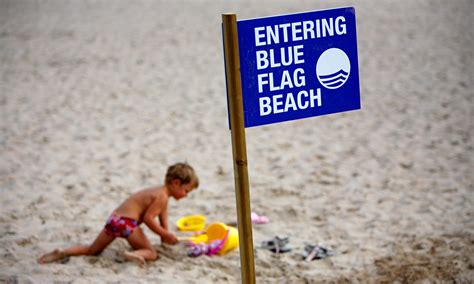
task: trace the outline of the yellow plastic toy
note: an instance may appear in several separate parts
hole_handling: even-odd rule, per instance
[[[227,239],[224,245],[221,250],[216,254],[222,255],[238,247],[239,243],[238,230],[235,228],[227,225],[223,223],[214,223],[210,224],[206,230],[207,237],[209,242],[216,240],[220,240],[224,239],[225,235],[227,234],[227,230],[229,230],[229,234]]]
[[[223,223],[211,223],[204,231],[206,218],[201,215],[189,215],[181,218],[177,220],[176,225],[180,231],[189,232],[201,232],[189,237],[180,237],[179,240],[183,242],[191,242],[195,244],[203,243],[208,244],[213,241],[225,239],[226,235],[228,236],[222,248],[216,253],[219,255],[223,255],[239,246],[239,242],[238,231],[235,227],[229,226]]]
[[[186,241],[190,241],[196,244],[203,243],[207,243],[208,241],[208,236],[205,232],[204,234],[198,234],[191,237],[186,238]]]
[[[176,225],[178,229],[178,230],[186,232],[197,232],[202,230],[206,227],[205,226],[206,217],[201,215],[189,215],[191,216],[186,216],[181,218],[177,220]]]

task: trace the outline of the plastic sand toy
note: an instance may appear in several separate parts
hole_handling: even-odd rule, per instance
[[[186,216],[181,218],[177,220],[176,225],[178,229],[178,230],[186,232],[195,232],[202,231],[205,227],[205,225],[206,217],[201,215],[189,215],[191,216]]]
[[[188,255],[192,257],[196,257],[204,254],[210,256],[215,254],[222,255],[238,247],[239,243],[238,232],[236,228],[227,225],[223,223],[213,223],[208,226],[205,232],[196,234],[193,236],[186,239],[189,248]]]
[[[239,245],[239,241],[238,230],[235,228],[227,225],[223,223],[213,223],[206,229],[206,233],[208,236],[208,243],[217,240],[221,240],[225,238],[228,233],[227,240],[221,249],[217,253],[218,255],[222,255],[238,247]]]

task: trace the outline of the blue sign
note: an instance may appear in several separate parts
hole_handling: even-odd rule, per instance
[[[237,21],[238,34],[245,127],[250,127],[334,113],[360,109],[360,99],[355,12],[353,7],[335,9]]]

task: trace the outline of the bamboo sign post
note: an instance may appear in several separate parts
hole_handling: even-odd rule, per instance
[[[236,14],[222,14],[224,48],[226,67],[225,65],[229,109],[230,113],[230,120],[233,156],[235,187],[237,202],[238,226],[241,267],[242,283],[255,283],[255,275],[252,230],[249,187],[246,146],[242,97],[242,91],[240,75],[239,48],[238,43]]]

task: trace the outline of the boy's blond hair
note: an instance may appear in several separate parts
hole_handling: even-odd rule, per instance
[[[193,183],[196,189],[199,185],[199,181],[197,176],[194,170],[191,166],[186,163],[177,163],[175,164],[170,166],[167,171],[165,179],[165,183],[166,185],[171,184],[172,180],[176,179],[180,180],[182,184],[186,184]]]

